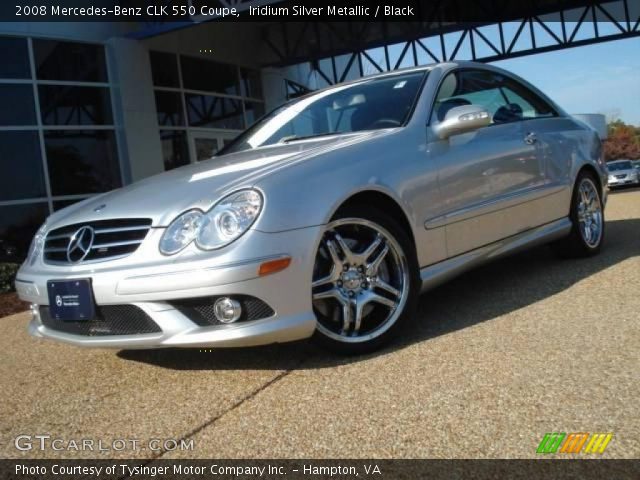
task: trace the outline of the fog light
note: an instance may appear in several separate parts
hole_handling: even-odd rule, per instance
[[[34,303],[30,304],[30,308],[31,314],[35,317],[39,315],[39,306],[36,304],[32,304]]]
[[[241,304],[237,301],[228,297],[223,297],[214,302],[214,313],[217,320],[223,323],[232,323],[236,321],[240,318],[242,311]]]

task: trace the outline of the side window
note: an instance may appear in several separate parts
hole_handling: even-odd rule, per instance
[[[528,89],[514,80],[507,78],[505,80],[503,90],[510,104],[518,105],[522,111],[522,118],[527,119],[540,118],[557,116],[557,113],[552,109],[550,105]]]
[[[475,104],[482,107],[490,113],[492,118],[492,124],[500,124],[532,118],[554,116],[555,112],[545,102],[532,92],[512,79],[498,73],[479,70],[460,70],[450,73],[444,80],[437,95],[432,114],[432,121],[442,121],[450,109],[458,106]]]

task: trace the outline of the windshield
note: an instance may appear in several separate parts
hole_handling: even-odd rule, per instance
[[[307,138],[328,135],[403,126],[412,110],[426,72],[422,71],[404,74],[367,79],[352,84],[342,85],[316,92],[286,104],[265,116],[221,151],[219,155],[241,151],[279,143],[286,143]]]
[[[631,169],[632,165],[630,161],[625,161],[627,162],[620,162],[612,163],[608,164],[608,170],[611,171],[624,170]]]

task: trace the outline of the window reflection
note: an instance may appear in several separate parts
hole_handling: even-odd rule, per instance
[[[234,95],[240,95],[238,72],[236,66],[191,57],[181,56],[181,62],[183,85],[185,89],[216,92]]]
[[[156,91],[155,95],[158,124],[162,126],[180,126],[184,125],[182,101],[180,92]]]
[[[188,146],[187,148],[186,132],[180,131],[161,130],[160,134],[163,156],[165,170],[169,170],[189,163]]]
[[[108,82],[104,50],[104,46],[72,42],[64,42],[53,40],[34,40],[33,44],[37,79],[45,80],[79,81],[88,82]]]
[[[247,127],[251,125],[264,115],[264,104],[256,102],[245,102],[245,107]]]
[[[44,222],[48,215],[48,208],[47,203],[40,203],[6,206],[0,206],[0,261],[11,261],[17,263],[23,261],[27,254],[29,246],[33,237],[38,229]]]
[[[189,126],[207,127],[229,129],[244,129],[244,124],[242,102],[241,100],[205,95],[186,94]]]
[[[242,95],[248,97],[261,99],[263,97],[262,86],[260,75],[259,71],[242,68],[240,69],[241,77],[241,81]]]
[[[5,131],[0,133],[0,171],[7,174],[0,176],[0,201],[34,198],[46,196],[44,177],[39,138],[37,131]]]
[[[0,87],[0,126],[31,126],[37,124],[33,94],[33,89],[31,85],[15,84],[2,84]]]
[[[105,131],[76,130],[72,131],[45,131],[45,145],[52,192],[54,196],[97,193],[111,190],[121,185],[119,168],[114,131]]]
[[[109,88],[94,87],[40,85],[39,94],[42,122],[46,125],[101,125],[113,123],[109,92]]]
[[[81,199],[61,200],[54,200],[53,203],[53,210],[56,211],[63,209],[76,203],[80,202],[84,200],[84,198],[79,198]]]
[[[163,52],[149,51],[153,83],[155,86],[170,87],[179,87],[179,80],[176,54]]]
[[[21,79],[31,78],[29,63],[27,40],[23,38],[4,37],[0,37],[0,52],[2,52],[2,62],[0,62],[0,78]]]

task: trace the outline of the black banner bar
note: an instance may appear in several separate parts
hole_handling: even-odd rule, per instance
[[[483,0],[288,0],[282,1],[228,0],[91,0],[3,0],[0,4],[0,22],[133,22],[149,24],[184,23],[190,24],[211,21],[275,22],[344,21],[354,22],[365,21],[398,22],[493,22],[513,20],[563,12],[565,21],[580,21],[586,17],[598,21],[628,21],[630,15],[635,21],[637,6],[636,0],[547,0],[543,2]]]
[[[596,479],[637,480],[640,476],[640,460],[567,459],[563,460],[356,460],[228,460],[122,460],[0,460],[0,479],[38,480],[73,480],[86,479],[105,480],[128,479],[159,479],[163,480],[194,479],[285,479],[289,480],[308,479],[431,479],[436,480],[443,479],[527,479],[566,479],[587,480]]]

